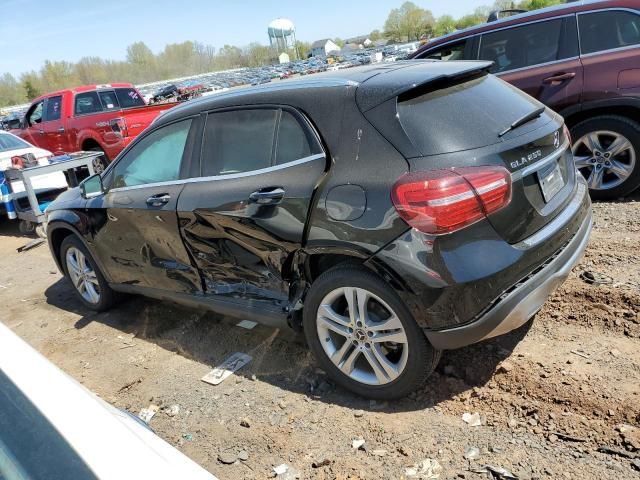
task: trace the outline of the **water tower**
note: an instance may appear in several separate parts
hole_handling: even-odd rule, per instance
[[[278,53],[286,52],[290,49],[294,51],[297,59],[298,55],[296,49],[295,26],[289,19],[279,18],[272,21],[268,26],[268,31],[269,41],[272,48],[276,49]]]

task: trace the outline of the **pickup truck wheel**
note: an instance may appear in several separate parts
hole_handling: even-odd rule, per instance
[[[327,271],[314,281],[304,303],[303,316],[303,326],[308,345],[322,368],[342,387],[366,398],[388,400],[401,398],[421,387],[437,365],[441,352],[433,348],[403,302],[383,280],[363,268],[344,265]]]
[[[577,168],[583,175],[588,182],[591,198],[603,200],[616,199],[630,194],[640,186],[640,124],[625,117],[617,116],[598,116],[582,122],[572,128],[574,160]]]
[[[116,302],[116,294],[109,286],[90,253],[81,241],[75,235],[70,235],[63,240],[60,249],[60,256],[66,276],[72,285],[81,302],[89,309],[100,312],[108,309]]]
[[[88,150],[90,151],[97,152],[101,152],[102,155],[94,158],[93,162],[94,173],[102,173],[105,169],[109,163],[108,157],[100,147],[94,147]]]

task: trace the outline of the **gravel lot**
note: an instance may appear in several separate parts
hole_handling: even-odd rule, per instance
[[[250,331],[234,326],[237,321],[140,298],[131,298],[109,313],[93,314],[83,308],[57,270],[45,245],[20,254],[15,251],[28,240],[18,234],[15,223],[0,223],[0,300],[3,306],[0,320],[69,374],[113,404],[135,413],[154,403],[162,408],[149,423],[158,434],[222,479],[261,479],[275,476],[272,467],[285,463],[291,468],[282,478],[348,479],[438,478],[426,476],[407,477],[407,468],[431,458],[440,465],[440,479],[470,479],[495,478],[481,471],[485,465],[506,468],[519,478],[618,479],[640,478],[640,259],[640,194],[623,202],[594,204],[596,224],[587,253],[564,286],[550,299],[534,321],[512,334],[444,355],[440,365],[424,390],[402,401],[388,404],[372,403],[338,389],[315,366],[300,336],[259,326]],[[203,383],[200,378],[236,350],[250,354],[254,361],[216,387]],[[609,276],[609,284],[589,285],[578,276],[586,270]],[[463,414],[478,412],[483,425],[472,427],[462,420]],[[361,449],[353,449],[353,440],[364,439]]]

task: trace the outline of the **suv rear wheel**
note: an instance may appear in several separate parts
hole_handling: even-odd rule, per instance
[[[615,199],[629,194],[640,186],[640,124],[625,117],[617,116],[600,116],[581,122],[572,129],[572,134],[574,141],[573,150],[576,166],[586,179],[589,186],[591,197],[595,199]]]
[[[358,267],[346,266],[331,269],[320,276],[313,284],[305,301],[303,323],[306,339],[319,364],[339,385],[364,397],[383,400],[401,398],[420,387],[435,368],[440,358],[440,352],[432,347],[404,304],[386,283],[370,272]]]

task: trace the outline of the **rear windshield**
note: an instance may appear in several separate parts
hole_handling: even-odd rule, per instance
[[[426,156],[478,148],[500,142],[498,134],[516,120],[541,106],[537,101],[494,76],[488,75],[470,81],[434,91],[398,103],[399,120],[407,135],[416,148]]]
[[[136,90],[132,88],[116,88],[115,92],[121,108],[125,108],[136,107],[145,105],[144,100]]]

